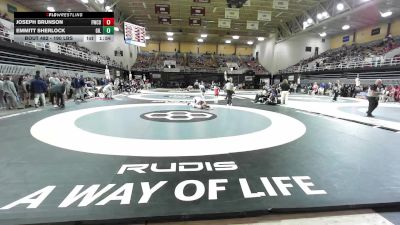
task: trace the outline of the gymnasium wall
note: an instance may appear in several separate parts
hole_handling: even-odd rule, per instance
[[[332,49],[342,47],[344,45],[352,45],[353,43],[353,33],[349,32],[350,33],[345,33],[338,35],[335,36],[330,39],[330,48]],[[349,41],[345,42],[343,42],[344,37],[345,37],[347,36],[349,37]]]
[[[394,20],[391,25],[391,34],[394,36],[400,36],[400,18],[399,18],[395,20]]]
[[[304,33],[283,41],[275,43],[274,39],[270,37],[269,39],[264,41],[257,44],[255,48],[254,55],[258,50],[259,54],[259,61],[269,72],[275,73],[280,70],[286,68],[299,62],[300,60],[308,58],[314,55],[316,47],[320,48],[318,51],[320,55],[323,51],[324,52],[330,48],[330,44],[327,38],[324,43],[321,38],[318,34],[310,33]],[[312,52],[306,52],[306,47],[312,47]]]
[[[196,43],[182,42],[180,44],[180,52],[185,53],[190,53],[188,52],[195,53],[201,53],[199,54],[206,53],[213,53],[217,51],[217,46],[214,44],[202,43],[194,44]]]
[[[183,53],[189,53],[187,52],[197,53],[197,46],[195,44],[183,42],[182,44],[181,42],[181,46],[180,51]]]
[[[317,34],[311,33],[305,33],[300,35],[299,35],[278,43],[275,45],[274,56],[274,66],[273,71],[276,72],[281,69],[284,69],[299,62],[300,60],[309,58],[314,56],[316,48],[319,47],[318,53],[320,54],[324,52],[330,48],[330,44],[327,38],[324,43],[322,38]],[[306,47],[312,47],[312,52],[306,52]]]
[[[12,7],[11,8],[15,7],[17,12],[25,12],[32,11],[27,8],[21,5],[20,4],[10,0],[1,0],[0,3],[0,12],[3,13],[7,13],[7,15],[12,21],[14,18],[14,14],[10,12],[9,13],[8,7]]]
[[[78,42],[78,45],[85,47],[93,51],[99,52],[100,54],[109,56],[110,58],[115,60],[117,63],[122,62],[125,66],[128,65],[128,68],[124,68],[126,69],[130,68],[134,63],[136,61],[137,55],[137,46],[125,44],[124,39],[123,33],[121,32],[115,32],[114,36],[114,40],[112,43],[108,42]],[[115,56],[114,53],[115,50],[119,50],[118,51],[122,50],[123,52],[123,56]]]
[[[163,41],[160,43],[160,51],[163,52],[173,52],[178,51],[179,47],[179,43],[175,42]]]
[[[139,49],[143,52],[154,52],[152,51],[160,52],[158,51],[165,52],[170,52],[174,53],[176,51],[180,50],[181,53],[190,53],[188,52],[195,53],[213,53],[229,55],[235,54],[240,55],[251,55],[253,52],[254,46],[244,45],[222,44],[200,43],[181,42],[181,43],[177,42],[165,41],[157,42],[159,41],[149,41],[146,47],[142,47]],[[160,49],[159,47],[160,44]]]
[[[376,26],[372,26],[360,29],[361,30],[356,31],[356,43],[364,43],[373,41],[378,40],[382,40],[386,37],[388,25],[387,23],[383,23]],[[371,31],[374,29],[379,29],[380,27],[380,33],[376,35],[371,35]]]
[[[197,44],[197,45],[199,49],[199,53],[212,53],[217,52],[217,46],[216,44],[200,43],[201,44]]]
[[[140,47],[140,50],[143,52],[159,52],[159,47],[160,47],[158,42],[146,42],[146,47]]]
[[[355,31],[355,40],[354,43],[356,43],[360,44],[378,40],[382,40],[386,37],[388,27],[388,23],[383,23],[373,26],[369,26]],[[332,37],[331,40],[331,47],[332,49],[341,47],[344,45],[349,45],[353,44],[353,33],[354,31],[348,31],[350,32],[343,33]],[[394,36],[400,36],[400,18],[396,18],[398,19],[394,19],[391,23],[391,31],[390,33]],[[371,34],[372,30],[377,28],[380,28],[380,33],[375,35]],[[349,35],[350,35],[350,41],[345,43],[344,41],[343,43],[343,37]]]
[[[257,43],[254,49],[253,57],[254,56],[255,58],[258,51],[258,60],[261,65],[265,67],[268,71],[272,71],[273,70],[273,66],[274,64],[273,59],[275,43],[276,40],[275,35],[271,35],[269,38],[264,41]]]
[[[218,47],[218,54],[231,55],[235,54],[235,45],[229,44],[219,44]]]
[[[253,47],[243,46],[238,46],[236,49],[236,54],[239,55],[252,55],[253,53],[253,49],[254,49]]]

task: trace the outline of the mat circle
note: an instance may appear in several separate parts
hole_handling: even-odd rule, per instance
[[[136,108],[140,111],[144,107],[181,107],[186,104],[132,104],[128,105],[117,105],[85,109],[62,113],[43,119],[32,126],[30,131],[33,137],[47,144],[68,150],[89,153],[109,155],[157,157],[197,156],[225,154],[265,149],[285,144],[293,141],[299,138],[305,134],[306,128],[303,123],[291,117],[278,113],[258,109],[239,107],[230,107],[218,105],[212,106],[217,109],[221,108],[225,110],[241,111],[254,113],[266,118],[272,122],[269,126],[257,131],[238,135],[212,138],[167,140],[157,139],[146,139],[118,137],[95,133],[84,130],[76,126],[75,121],[82,117],[91,114],[108,110]]]
[[[160,111],[156,111],[144,113],[140,115],[141,118],[147,120],[159,122],[186,122],[184,123],[193,122],[200,122],[210,120],[217,118],[217,115],[204,111],[200,111],[178,110],[162,110]]]

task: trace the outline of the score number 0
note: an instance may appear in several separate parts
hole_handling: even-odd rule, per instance
[[[114,26],[114,18],[103,18],[103,26]]]
[[[114,18],[103,18],[103,34],[114,34]]]

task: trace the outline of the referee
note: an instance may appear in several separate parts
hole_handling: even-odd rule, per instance
[[[234,86],[231,80],[232,79],[228,79],[227,83],[225,84],[224,89],[227,95],[227,104],[228,106],[232,106],[232,96],[234,92]]]

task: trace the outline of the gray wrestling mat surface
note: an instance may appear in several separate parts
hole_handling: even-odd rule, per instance
[[[150,100],[140,100],[131,96],[119,96],[113,101],[92,101],[77,105],[69,103],[65,111],[46,108],[41,111],[0,119],[0,170],[0,224],[16,224],[53,223],[68,221],[138,221],[160,219],[174,220],[204,218],[229,217],[276,212],[289,212],[374,207],[400,202],[400,153],[397,148],[400,144],[399,133],[328,117],[309,115],[294,107],[299,101],[293,99],[293,107],[272,106],[252,104],[248,99],[234,99],[233,106],[229,108],[224,100],[220,100],[218,105],[211,104],[212,110],[195,110],[180,101],[184,96],[167,103],[154,103]],[[392,114],[384,114],[390,120]],[[349,110],[344,105],[340,110]]]

